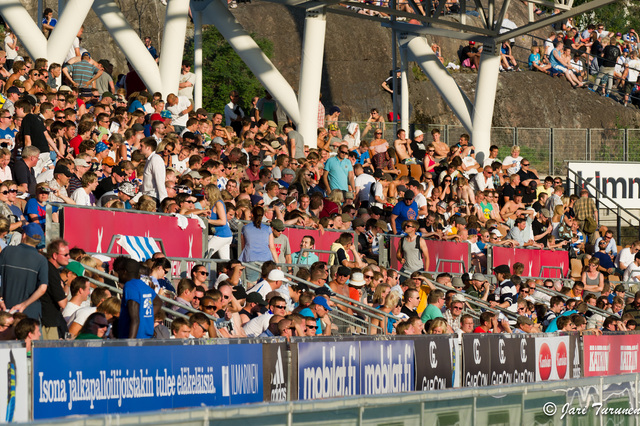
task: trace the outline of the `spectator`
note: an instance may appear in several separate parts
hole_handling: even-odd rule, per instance
[[[149,338],[153,337],[154,331],[154,317],[160,309],[162,305],[162,301],[156,295],[154,291],[140,279],[140,263],[132,259],[124,259],[121,264],[120,268],[117,272],[121,282],[124,282],[123,296],[119,318],[119,330],[118,335],[122,338]]]
[[[444,294],[441,290],[437,289],[430,292],[427,299],[428,304],[422,313],[421,318],[422,322],[425,323],[430,320],[442,317],[442,308],[445,304],[445,299]]]

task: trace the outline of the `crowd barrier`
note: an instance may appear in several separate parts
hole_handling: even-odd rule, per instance
[[[60,229],[59,236],[68,241],[71,247],[82,247],[86,252],[108,253],[114,235],[123,235],[155,238],[160,239],[168,257],[197,258],[202,258],[207,246],[206,229],[202,229],[197,219],[179,218],[173,215],[135,211],[125,211],[117,209],[87,208],[61,204]],[[112,253],[121,253],[121,247],[113,243]]]
[[[20,343],[8,343],[0,347],[0,364],[8,366],[6,375],[0,375],[0,417],[12,421],[26,421],[78,415],[116,414],[202,406],[225,406],[243,404],[377,395],[575,379],[585,376],[597,376],[639,372],[637,358],[640,334],[581,336],[577,333],[554,333],[549,335],[491,334],[394,336],[358,336],[318,338],[292,338],[288,348],[284,339],[192,340],[142,341],[138,340],[53,342],[36,341],[30,359]]]
[[[568,252],[563,250],[553,250],[530,249],[510,248],[495,246],[488,246],[490,263],[488,269],[495,265],[506,264],[510,266],[519,261],[525,265],[524,277],[560,278],[566,277],[570,270],[570,263]],[[430,272],[439,273],[446,272],[459,274],[469,271],[471,264],[471,254],[470,245],[465,242],[426,240],[429,256],[429,266],[426,270]],[[401,268],[396,256],[401,236],[388,235],[389,243],[389,267],[396,269]]]
[[[469,270],[471,257],[470,244],[462,242],[462,243],[446,241],[426,240],[429,256],[429,265],[426,270],[429,272],[438,272],[463,273]],[[389,264],[392,269],[400,270],[400,265],[396,256],[397,250],[402,236],[393,235],[389,235]]]

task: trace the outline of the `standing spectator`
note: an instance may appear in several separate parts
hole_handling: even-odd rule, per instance
[[[189,113],[193,110],[193,104],[191,100],[184,96],[177,96],[171,92],[167,97],[166,108],[171,114],[171,123],[176,133],[181,134],[185,129],[189,117]]]
[[[401,271],[410,274],[416,271],[424,270],[428,270],[429,266],[429,256],[426,241],[416,234],[419,225],[416,220],[408,220],[403,223],[403,229],[406,235],[401,238],[396,255],[396,256],[402,267]],[[426,258],[426,267],[425,265]]]
[[[63,73],[69,80],[71,84],[79,88],[81,94],[86,93],[91,93],[91,90],[94,86],[94,82],[101,76],[103,72],[91,63],[91,57],[90,53],[85,51],[81,57],[81,61],[69,65],[63,69]]]
[[[188,60],[183,60],[181,67],[181,72],[179,80],[179,86],[178,96],[182,96],[186,97],[191,100],[193,100],[193,94],[196,77],[194,73],[190,72],[191,68],[191,64]]]
[[[625,65],[624,77],[626,77],[626,81],[624,89],[625,94],[624,97],[624,106],[627,106],[630,95],[633,91],[638,81],[638,77],[640,73],[640,60],[638,60],[638,55],[636,51],[632,50],[629,55],[630,60]]]
[[[403,202],[398,202],[392,211],[391,220],[392,232],[395,234],[399,234],[402,229],[402,224],[408,220],[417,220],[419,208],[414,200],[415,195],[412,190],[408,190],[404,193]]]
[[[8,24],[5,24],[6,29],[5,33],[4,44],[4,50],[6,53],[6,68],[10,70],[13,66],[14,61],[18,55],[18,47],[17,36],[11,30]]]
[[[154,138],[149,137],[142,140],[140,152],[145,156],[146,162],[143,175],[142,190],[143,194],[148,195],[155,199],[157,205],[167,197],[167,193],[165,183],[166,171],[164,162],[161,156],[156,153],[157,143]]]
[[[39,299],[46,293],[48,282],[48,267],[46,258],[39,253],[36,248],[44,239],[44,234],[40,225],[36,223],[32,223],[24,227],[24,233],[22,237],[22,243],[16,246],[10,246],[0,251],[0,276],[2,280],[2,299],[0,299],[0,308],[25,313],[30,319],[41,320],[41,303]]]
[[[341,146],[338,151],[337,155],[328,159],[325,164],[323,176],[323,181],[328,194],[332,191],[336,190],[343,191],[353,191],[355,187],[353,168],[352,164],[348,156],[349,152],[347,146]]]
[[[499,301],[491,301],[490,303],[493,308],[497,306],[508,310],[512,312],[517,312],[517,293],[515,284],[510,280],[511,276],[511,271],[508,265],[499,265],[493,269],[498,282],[498,287]]]
[[[117,271],[120,282],[124,282],[123,294],[119,319],[119,332],[118,336],[121,338],[152,338],[154,334],[154,316],[158,314],[162,306],[162,302],[159,297],[156,297],[155,291],[140,279],[140,270],[141,264],[133,259],[124,259],[121,266],[121,270]]]
[[[264,262],[269,261],[273,261],[277,263],[278,256],[275,249],[274,238],[271,228],[262,222],[265,212],[263,207],[259,206],[255,206],[252,210],[252,222],[245,225],[242,229],[242,245],[243,249],[239,259],[242,262],[254,262],[255,266],[257,267]],[[248,267],[246,273],[248,282],[255,282],[259,277],[259,273]]]
[[[156,48],[152,45],[152,41],[150,36],[146,36],[144,40],[145,47],[146,47],[148,51],[154,59],[157,62],[159,56],[158,55]]]
[[[240,97],[238,92],[234,90],[229,93],[230,102],[224,106],[225,125],[233,127],[236,133],[239,134],[242,128],[242,119],[246,116],[239,104],[240,100]]]
[[[275,219],[271,221],[271,226],[274,237],[274,244],[276,251],[278,255],[277,263],[285,263],[290,264],[292,263],[291,250],[289,240],[287,236],[283,234],[285,227],[284,223],[279,219]]]
[[[613,37],[611,37],[607,46],[607,38],[603,39],[603,45],[606,45],[603,50],[603,54],[602,63],[599,72],[598,72],[594,86],[594,91],[599,91],[602,79],[606,76],[607,80],[606,92],[603,85],[601,94],[608,97],[610,93],[613,83],[615,67],[618,59],[621,55],[620,49],[617,45],[617,40]]]
[[[48,269],[48,280],[49,284],[45,294],[41,297],[42,313],[42,334],[44,340],[57,340],[64,337],[67,327],[62,315],[62,311],[66,306],[68,301],[65,290],[68,289],[68,285],[63,283],[60,273],[60,269],[67,267],[70,263],[69,250],[69,245],[65,240],[57,239],[50,242],[47,247]],[[77,262],[73,262],[79,265],[81,265]]]

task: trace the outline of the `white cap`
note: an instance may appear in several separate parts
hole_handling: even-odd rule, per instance
[[[281,270],[277,269],[273,269],[269,274],[267,279],[270,281],[285,281],[286,279],[284,274]]]
[[[453,302],[465,302],[466,300],[464,296],[464,295],[457,293],[459,294],[455,294],[452,299]]]
[[[414,138],[424,135],[424,133],[420,130],[416,130],[414,133]]]
[[[503,236],[501,232],[496,228],[491,231],[491,233],[499,237],[502,237]]]

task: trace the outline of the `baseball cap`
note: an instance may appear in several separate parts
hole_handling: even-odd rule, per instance
[[[424,134],[425,133],[420,130],[416,130],[414,133],[414,138],[424,135]]]
[[[74,161],[75,166],[80,167],[89,167],[92,165],[89,163],[85,160],[81,158],[76,158]]]
[[[168,118],[172,118],[171,112],[167,110],[163,110],[162,112],[161,110],[161,117],[165,119]]]
[[[385,231],[389,230],[388,229],[388,226],[386,222],[382,220],[377,220],[376,223],[376,227],[377,227]]]
[[[376,169],[374,172],[373,177],[376,178],[381,178],[383,177],[383,173],[381,169]]]
[[[86,51],[82,53],[81,57],[87,56],[91,57],[90,53]]]
[[[71,260],[65,268],[73,273],[77,276],[84,276],[84,274],[85,270],[83,265],[79,262]]]
[[[540,212],[543,216],[547,218],[551,218],[552,216],[550,210],[546,208],[542,208],[540,211]]]
[[[101,95],[102,99],[106,98],[110,98],[115,100],[115,96],[110,92],[108,91],[106,92],[105,92]],[[102,60],[98,62],[100,63],[105,67],[107,67],[109,64],[107,60],[105,65],[101,62],[104,60]]]
[[[461,278],[459,277],[454,277],[452,280],[452,284],[454,288],[463,288],[464,286],[464,284]]]
[[[485,276],[481,273],[474,273],[472,277],[472,280],[483,281],[487,280],[486,279]]]
[[[511,271],[509,266],[505,264],[492,268],[495,273],[502,273],[502,274],[506,273],[510,273]]]
[[[372,208],[371,206],[371,213],[374,214],[379,215],[383,215],[384,213],[384,212],[381,208],[377,206],[373,206]]]
[[[63,174],[67,177],[72,177],[73,175],[67,166],[63,165],[57,165],[54,170],[54,175],[59,174]]]
[[[438,201],[437,207],[443,208],[446,209],[447,207],[447,206],[446,202],[442,201],[440,201],[439,203]]]
[[[233,296],[238,300],[245,299],[247,298],[247,294],[245,290],[241,285],[238,285],[233,287]]]
[[[256,303],[263,306],[266,306],[266,302],[261,294],[257,292],[251,292],[253,293],[249,293],[246,297],[246,302],[249,303]]]
[[[469,41],[470,46],[471,45],[475,45],[477,43],[474,41]]]
[[[263,162],[262,162],[264,166],[272,166],[273,164],[273,160],[271,156],[268,156],[264,158]]]
[[[8,94],[20,94],[20,91],[18,87],[12,86],[7,91]]]
[[[212,143],[217,144],[224,146],[226,146],[226,144],[224,140],[220,137],[215,137],[214,139],[213,137]]]
[[[151,122],[156,121],[160,121],[162,120],[162,116],[160,114],[156,113],[155,113],[151,115],[149,121]],[[137,122],[136,124],[138,124]]]
[[[347,276],[347,277],[351,275],[351,269],[345,266],[340,266],[337,271],[337,275],[343,276]]]
[[[286,281],[285,275],[282,271],[278,269],[273,269],[269,274],[267,279],[270,281]]]
[[[33,222],[23,227],[24,232],[29,238],[44,240],[44,233],[42,227],[39,223],[35,222]]]
[[[342,213],[344,214],[341,214],[341,218],[343,222],[349,222],[353,221],[353,219],[350,214],[346,213]]]
[[[414,192],[410,190],[407,190],[404,194],[404,200],[413,200],[413,199],[415,196]]]
[[[478,235],[478,230],[474,228],[472,228],[468,230],[468,235]]]
[[[271,222],[271,227],[276,230],[281,232],[282,231],[285,229],[285,226],[281,219],[273,219]]]
[[[274,121],[270,120],[267,122],[268,126],[269,127],[276,128],[277,126],[277,125]]]
[[[132,127],[133,130],[137,132],[143,131],[145,130],[143,125],[139,123],[135,123]]]
[[[127,175],[126,171],[122,168],[124,167],[118,165],[114,167],[112,173],[115,174],[116,174],[122,177],[126,177]]]
[[[348,190],[345,194],[344,198],[347,199],[355,199],[355,196],[353,192],[349,191]]]
[[[105,157],[102,162],[102,165],[105,165],[113,167],[116,164],[113,158],[109,157]]]
[[[358,217],[356,217],[352,222],[352,228],[354,228],[354,229],[360,226],[365,226],[365,222],[362,218]]]
[[[193,170],[189,172],[188,175],[194,179],[202,179],[203,177],[197,170]]]
[[[330,297],[335,295],[335,293],[331,291],[331,289],[325,286],[323,286],[315,289],[315,293],[317,296],[322,295],[326,295]]]
[[[458,294],[460,293],[456,294],[452,297],[452,301],[455,302],[465,302],[466,300],[463,294]]]
[[[313,299],[312,303],[323,307],[327,310],[330,311],[334,310],[329,306],[326,298],[322,296],[317,296]]]

